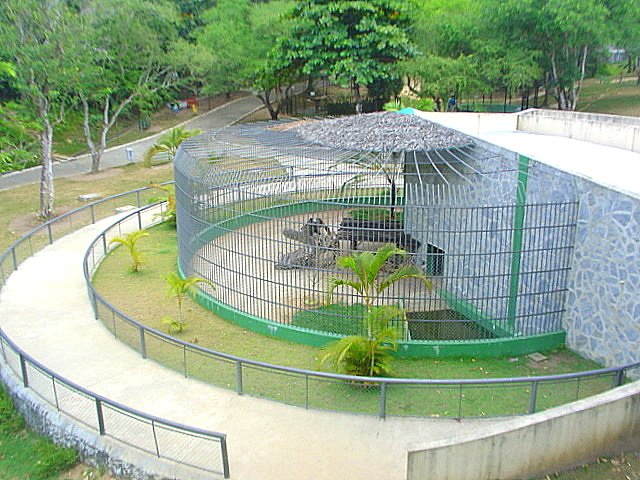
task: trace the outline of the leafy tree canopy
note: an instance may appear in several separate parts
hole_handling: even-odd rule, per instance
[[[393,79],[398,76],[397,63],[418,53],[410,37],[413,2],[391,0],[348,1],[311,0],[298,2],[292,14],[292,31],[279,43],[280,58],[290,65],[299,69],[303,74],[316,76],[323,71],[343,83],[353,82],[357,96],[358,86],[371,84],[378,79]]]

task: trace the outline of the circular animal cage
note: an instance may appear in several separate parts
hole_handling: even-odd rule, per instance
[[[561,323],[577,205],[573,199],[553,202],[531,202],[525,188],[531,173],[522,158],[415,116],[387,112],[319,121],[286,121],[239,125],[199,135],[182,144],[175,161],[179,264],[182,274],[208,278],[216,288],[200,291],[199,300],[217,313],[257,331],[319,346],[338,336],[366,334],[362,299],[349,289],[338,289],[329,303],[325,299],[328,278],[350,278],[348,272],[335,266],[337,257],[363,251],[376,251],[382,244],[393,244],[408,252],[385,264],[386,274],[404,264],[413,264],[431,279],[431,289],[415,279],[399,280],[378,299],[378,303],[399,306],[405,313],[392,320],[401,343],[400,353],[407,355],[504,355],[553,347],[564,340]]]

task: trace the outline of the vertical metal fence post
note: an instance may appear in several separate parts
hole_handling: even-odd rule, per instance
[[[143,360],[147,358],[146,344],[145,335],[145,330],[142,324],[139,328],[140,340],[140,349]]]
[[[183,345],[183,369],[184,377],[188,379],[187,362],[186,349],[186,345]]]
[[[4,338],[0,337],[0,347],[2,354],[3,360],[4,358],[5,363],[7,363],[7,359],[6,355]]]
[[[613,386],[616,387],[620,386],[623,384],[624,376],[624,369],[620,369],[618,370],[617,370],[615,375],[614,378],[614,382]]]
[[[52,377],[52,386],[54,397],[56,408],[58,410],[60,410],[59,402],[56,385],[55,377]]]
[[[309,375],[307,374],[305,374],[305,408],[308,409],[309,407]]]
[[[159,448],[156,431],[155,426],[155,421],[153,420],[151,420],[152,433],[153,435],[156,452],[157,457],[160,458]]]
[[[14,269],[14,271],[17,270],[18,266],[16,253],[15,248],[14,246],[11,250],[13,263]]]
[[[97,417],[98,423],[98,427],[100,435],[105,435],[105,426],[101,400],[97,399],[95,400],[96,406]]]
[[[462,397],[463,399],[462,390],[462,383],[460,383],[459,386],[459,393],[458,410],[458,414],[457,419],[460,420],[461,420],[462,416],[461,414],[462,408]]]
[[[139,210],[137,213],[138,226],[139,230],[141,230],[143,229],[142,224],[141,214]]]
[[[106,239],[106,235],[104,232],[101,236],[103,248],[103,255],[106,256],[108,252],[108,249]]]
[[[53,238],[51,226],[51,223],[47,223],[47,227],[48,237],[49,244],[52,244],[53,242]]]
[[[244,394],[243,393],[243,381],[242,362],[240,361],[236,361],[236,392],[240,395]]]
[[[91,219],[92,224],[95,224],[96,221],[95,216],[94,206],[92,205],[90,205],[90,209]]]
[[[379,418],[384,419],[386,418],[386,389],[387,385],[385,382],[381,382],[380,387],[380,391],[379,414]]]
[[[535,413],[536,409],[537,394],[538,388],[538,382],[536,381],[532,381],[531,386],[531,390],[529,404],[529,408],[528,413],[531,414]]]
[[[221,450],[223,469],[223,475],[225,479],[231,478],[230,477],[228,453],[226,440],[226,436],[223,436],[220,440]]]
[[[19,359],[24,388],[29,386],[27,369],[26,360],[22,354],[19,354]]]

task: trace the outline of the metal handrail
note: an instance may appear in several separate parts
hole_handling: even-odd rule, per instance
[[[243,387],[242,372],[244,367],[257,367],[265,370],[303,377],[307,380],[311,378],[368,385],[376,385],[380,387],[380,409],[378,413],[381,418],[386,418],[386,385],[429,386],[481,386],[525,383],[532,385],[528,413],[536,412],[537,390],[539,384],[615,374],[613,387],[621,385],[626,371],[631,369],[640,368],[640,362],[617,367],[611,367],[579,372],[550,375],[500,378],[464,379],[431,379],[368,377],[354,376],[282,366],[245,358],[213,350],[181,340],[137,321],[124,312],[116,308],[97,292],[91,281],[91,272],[89,272],[89,257],[99,244],[104,248],[106,236],[111,230],[119,227],[119,225],[153,206],[147,206],[122,218],[100,234],[90,245],[85,253],[84,268],[85,279],[94,307],[96,318],[100,316],[96,306],[98,302],[112,313],[138,330],[140,337],[139,350],[143,358],[147,358],[145,335],[150,334],[180,348],[200,353],[207,357],[225,360],[236,365],[237,371],[236,385],[235,389],[238,394],[246,393]]]
[[[15,374],[19,376],[25,388],[32,388],[29,383],[28,366],[33,367],[52,380],[54,393],[57,385],[61,385],[76,393],[91,399],[95,403],[97,429],[100,435],[111,435],[104,422],[104,408],[109,407],[137,420],[150,424],[156,447],[153,453],[160,458],[164,456],[158,446],[156,427],[165,427],[186,436],[199,438],[219,443],[222,467],[223,471],[219,472],[211,468],[193,464],[181,459],[170,457],[165,457],[184,465],[209,472],[220,473],[226,478],[230,478],[227,444],[225,434],[182,424],[158,417],[127,406],[91,391],[64,377],[57,374],[35,359],[22,349],[0,328],[0,344],[4,361],[8,364],[6,346],[18,357],[20,366],[18,371],[12,368]],[[155,190],[155,187],[144,187],[108,197],[76,209],[55,218],[31,230],[13,243],[4,252],[0,253],[0,272],[3,286],[5,281],[5,273],[4,266],[7,259],[10,255],[13,271],[17,270],[19,263],[16,250],[22,244],[29,241],[35,234],[48,230],[48,244],[53,243],[52,226],[87,210],[91,212],[91,223],[96,223],[95,207],[103,203],[134,194],[136,195],[138,208],[140,208],[140,193],[149,190]],[[56,399],[55,407],[59,410],[64,412]],[[126,442],[125,438],[113,436],[115,439]],[[142,446],[137,446],[141,450],[146,451]],[[170,184],[174,182],[166,182],[161,185]],[[45,397],[41,396],[44,400],[48,401]]]

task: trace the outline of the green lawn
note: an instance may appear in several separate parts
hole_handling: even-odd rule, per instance
[[[580,95],[578,106],[579,111],[598,113],[604,113],[631,116],[640,116],[640,87],[636,83],[636,77],[632,77],[620,82],[616,79],[604,82],[593,79],[586,80]]]
[[[10,399],[3,388],[0,388],[0,479],[26,479],[33,480],[56,479],[60,478],[60,473],[73,467],[77,462],[77,454],[74,450],[54,445],[49,439],[36,434],[26,428],[24,421],[20,415],[14,409]]]

